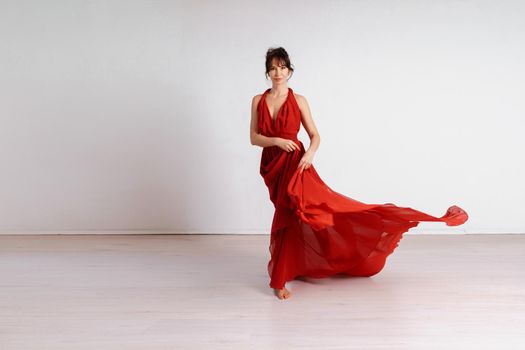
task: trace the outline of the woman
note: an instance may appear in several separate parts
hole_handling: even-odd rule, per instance
[[[334,191],[322,181],[312,164],[315,153],[320,143],[320,136],[311,115],[306,97],[294,93],[287,83],[294,71],[285,48],[269,48],[266,55],[266,75],[272,79],[272,87],[252,99],[250,131],[251,144],[263,147],[260,166],[260,173],[269,191],[269,196],[275,208],[270,237],[270,260],[268,264],[270,283],[279,299],[287,299],[292,295],[285,287],[286,282],[301,276],[320,278],[340,274],[352,276],[371,276],[377,274],[384,266],[387,258],[395,249],[404,232],[424,221],[441,221],[452,227],[462,224],[468,219],[467,213],[458,206],[451,206],[443,217],[438,218],[410,208],[397,206],[391,203],[381,204],[365,204]],[[297,136],[302,122],[311,142],[307,151]]]

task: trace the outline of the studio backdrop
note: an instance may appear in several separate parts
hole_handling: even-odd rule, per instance
[[[331,189],[366,203],[390,202],[441,217],[450,205],[457,204],[468,212],[471,219],[458,229],[439,223],[423,223],[413,230],[422,232],[505,233],[525,232],[525,98],[525,3],[521,1],[202,1],[73,1],[1,0],[0,7],[0,227],[1,234],[50,233],[269,233],[273,208],[258,168],[262,149],[250,144],[249,132],[251,99],[271,86],[265,75],[264,60],[267,48],[282,46],[289,52],[295,71],[288,84],[295,92],[306,97],[322,140],[312,163]],[[299,137],[308,147],[308,137],[302,129]]]

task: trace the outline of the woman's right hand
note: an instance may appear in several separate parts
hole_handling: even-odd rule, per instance
[[[296,150],[294,149],[300,150],[300,148],[294,141],[277,137],[275,139],[275,145],[284,150],[285,151],[290,152]]]

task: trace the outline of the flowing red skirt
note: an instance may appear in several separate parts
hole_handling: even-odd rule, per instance
[[[382,270],[388,257],[398,245],[403,234],[423,221],[441,221],[450,226],[460,225],[468,219],[467,212],[455,205],[450,207],[442,217],[437,217],[406,207],[400,207],[391,203],[381,204],[368,204],[360,202],[334,191],[321,180],[313,165],[301,172],[297,169],[297,165],[304,152],[303,142],[297,141],[302,151],[286,152],[276,147],[265,147],[261,159],[261,173],[269,190],[270,197],[275,207],[269,246],[271,258],[268,264],[268,272],[270,276],[270,287],[279,289],[283,288],[286,282],[300,276],[319,278],[340,274],[352,276],[373,276]]]

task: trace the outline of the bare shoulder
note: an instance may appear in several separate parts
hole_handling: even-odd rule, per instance
[[[253,112],[251,113],[255,113],[256,109],[257,109],[262,96],[262,94],[257,94],[259,95],[255,95],[252,99],[251,108]]]
[[[263,94],[259,94],[255,95],[252,99],[252,103],[256,104],[261,99],[262,95]]]
[[[261,101],[262,94],[258,94],[258,95],[253,96],[251,104],[251,110],[252,120],[256,118],[257,112],[259,105],[260,99]]]
[[[294,96],[298,104],[301,108],[307,106],[308,104],[306,97],[300,94],[298,94],[294,92]]]

